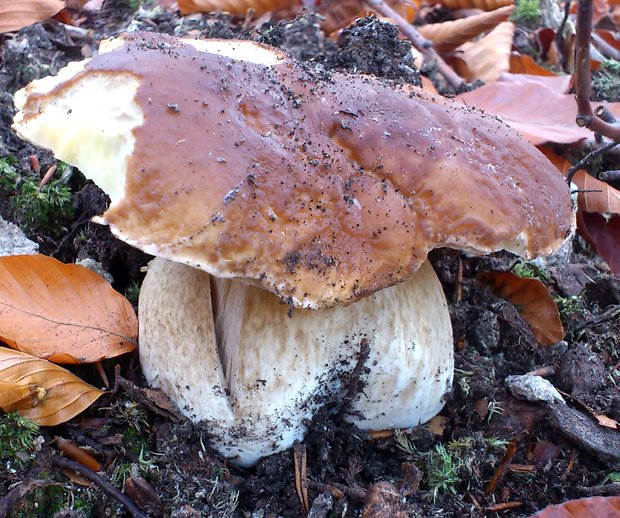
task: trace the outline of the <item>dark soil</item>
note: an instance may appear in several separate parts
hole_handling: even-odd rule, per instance
[[[44,441],[39,452],[25,453],[25,459],[3,458],[0,467],[0,506],[10,503],[9,517],[128,516],[118,497],[102,491],[98,483],[88,488],[68,479],[53,463],[59,454],[53,436],[69,438],[95,455],[103,465],[99,477],[121,489],[150,516],[197,517],[317,517],[527,516],[549,504],[595,493],[619,468],[553,424],[548,406],[514,399],[504,384],[505,377],[547,367],[547,378],[562,392],[569,404],[589,419],[598,414],[620,421],[620,316],[620,283],[577,237],[566,260],[547,264],[545,282],[559,302],[566,332],[565,340],[551,347],[540,347],[513,304],[496,296],[476,279],[479,272],[508,269],[519,261],[506,253],[480,259],[451,251],[435,251],[431,258],[449,300],[454,329],[456,368],[454,388],[438,419],[414,429],[369,435],[340,420],[336,408],[326,407],[310,424],[305,442],[294,449],[307,457],[307,484],[310,509],[304,509],[296,489],[293,449],[271,456],[249,471],[233,467],[209,449],[209,427],[194,425],[152,404],[152,395],[145,392],[136,357],[121,361],[121,374],[126,380],[118,391],[105,395],[88,411],[63,426],[41,430]],[[85,14],[76,29],[51,20],[0,38],[0,158],[12,157],[19,175],[32,175],[28,156],[36,154],[44,172],[53,162],[53,156],[18,139],[10,129],[13,112],[12,93],[33,79],[56,72],[68,62],[90,56],[102,38],[137,29],[198,37],[251,38],[284,48],[319,71],[339,70],[377,75],[390,80],[419,84],[419,75],[409,53],[409,45],[398,38],[396,28],[375,19],[365,19],[343,32],[338,42],[324,38],[315,17],[309,16],[281,24],[268,24],[256,29],[228,17],[196,16],[185,19],[148,7],[136,11],[108,1],[101,13]],[[73,196],[73,214],[59,228],[31,227],[12,201],[18,190],[0,186],[0,215],[21,225],[44,253],[68,262],[88,257],[98,260],[114,276],[116,289],[124,293],[141,280],[141,269],[150,258],[112,237],[108,229],[90,222],[91,217],[104,211],[108,202],[104,194],[75,171],[69,183]],[[492,487],[488,486],[500,466],[507,466],[506,474]],[[96,381],[93,368],[81,367],[78,374]],[[113,380],[114,361],[104,366]],[[20,482],[29,489],[17,495]],[[502,463],[506,451],[514,455]]]

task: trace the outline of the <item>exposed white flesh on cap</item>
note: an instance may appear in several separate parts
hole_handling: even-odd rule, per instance
[[[357,394],[348,411],[348,419],[366,430],[414,426],[434,416],[444,405],[443,395],[451,388],[453,368],[452,335],[449,315],[441,286],[428,261],[408,281],[381,291],[350,306],[316,311],[297,309],[288,317],[289,307],[281,303],[275,295],[238,281],[215,279],[215,304],[211,302],[210,276],[202,271],[157,258],[151,264],[140,294],[140,358],[143,371],[150,384],[163,390],[177,403],[182,413],[194,421],[207,421],[216,449],[239,465],[250,466],[263,456],[288,448],[305,434],[304,421],[311,418],[323,404],[341,399],[347,388],[346,380],[356,365],[362,340],[367,339],[370,350],[362,376],[363,392]]]

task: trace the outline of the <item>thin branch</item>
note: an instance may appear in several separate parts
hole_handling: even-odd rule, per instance
[[[593,0],[580,0],[577,7],[576,38],[575,46],[576,50],[575,68],[573,76],[576,93],[576,102],[578,111],[576,122],[578,126],[587,128],[594,132],[605,136],[615,141],[620,141],[620,125],[606,122],[594,114],[590,103],[591,93],[591,76],[590,43],[592,32]]]
[[[382,0],[364,0],[372,9],[397,23],[401,31],[412,43],[415,48],[421,52],[427,61],[436,63],[437,70],[447,81],[450,86],[458,92],[465,84],[464,80],[450,68],[434,49],[430,41],[422,37],[419,33],[413,26],[391,7]]]
[[[139,509],[135,503],[109,482],[105,480],[96,473],[77,462],[58,455],[52,457],[52,463],[56,466],[62,469],[67,469],[76,473],[93,483],[106,494],[125,506],[130,515],[135,518],[148,518],[148,516]]]
[[[587,165],[591,160],[617,146],[620,142],[610,142],[594,150],[589,153],[570,168],[567,172],[566,179],[569,186],[574,176],[577,171]]]

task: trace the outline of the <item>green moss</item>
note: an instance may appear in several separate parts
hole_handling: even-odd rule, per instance
[[[11,412],[0,418],[0,459],[4,461],[15,461],[21,465],[26,464],[29,459],[28,455],[35,447],[35,440],[39,434],[39,425],[35,422],[23,416],[16,412]]]
[[[514,14],[511,16],[511,20],[516,23],[526,26],[536,26],[540,20],[541,14],[539,3],[539,0],[518,0]]]
[[[593,95],[596,100],[603,101],[610,101],[614,102],[620,100],[620,61],[612,60],[607,60],[602,62],[600,68],[592,74],[592,85]]]
[[[13,205],[19,212],[21,221],[26,229],[32,231],[43,231],[54,236],[60,233],[63,225],[71,219],[73,212],[72,193],[67,183],[72,173],[72,168],[63,163],[59,163],[55,176],[55,178],[39,189],[39,177],[31,174],[20,177],[16,183],[15,194],[11,199]]]

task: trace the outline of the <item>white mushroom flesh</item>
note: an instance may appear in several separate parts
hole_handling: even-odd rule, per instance
[[[250,466],[263,456],[288,448],[296,440],[302,439],[306,429],[304,422],[312,417],[321,406],[339,401],[351,385],[350,376],[358,361],[362,340],[367,342],[369,350],[360,379],[361,385],[346,413],[347,419],[366,430],[414,426],[438,414],[444,403],[444,395],[451,389],[453,368],[452,335],[449,314],[440,283],[428,261],[407,281],[376,293],[350,306],[321,310],[295,309],[289,317],[289,308],[273,294],[235,280],[216,279],[197,269],[157,258],[151,264],[140,293],[140,358],[143,371],[150,384],[163,390],[177,403],[182,413],[195,422],[207,421],[215,447],[239,465]]]

